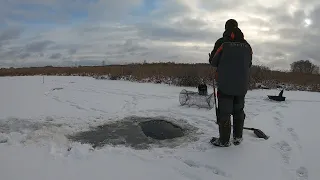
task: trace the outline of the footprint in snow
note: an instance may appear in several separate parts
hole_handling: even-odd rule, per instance
[[[288,108],[288,102],[284,102],[280,104],[280,107],[287,108]]]
[[[183,162],[190,167],[197,168],[207,168],[205,169],[209,170],[215,174],[218,175],[225,177],[231,177],[231,174],[229,174],[217,167],[208,165],[204,165],[200,163],[196,162],[192,160],[184,160]]]
[[[272,147],[277,150],[278,150],[278,151],[281,155],[282,159],[284,163],[289,164],[290,158],[291,160],[291,155],[292,147],[285,141],[281,141],[276,143],[272,146]]]
[[[276,126],[280,128],[281,130],[283,126],[283,124],[282,120],[278,117],[274,117],[273,119],[274,119]]]
[[[287,128],[288,133],[290,134],[292,139],[297,145],[300,150],[302,149],[302,147],[299,142],[299,136],[298,135],[293,128]]]
[[[282,113],[280,111],[276,111],[276,113],[279,118],[283,118],[284,117]]]
[[[293,128],[287,128],[287,130],[290,134],[292,138],[294,141],[298,141],[299,139],[298,135],[297,134]]]
[[[300,167],[296,170],[297,180],[308,180],[308,172],[307,168],[303,167]]]

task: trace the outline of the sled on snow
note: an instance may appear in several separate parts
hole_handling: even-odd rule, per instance
[[[283,96],[283,91],[285,90],[281,90],[281,91],[278,96],[272,95],[268,95],[268,97],[270,100],[279,101],[285,101],[286,97]]]

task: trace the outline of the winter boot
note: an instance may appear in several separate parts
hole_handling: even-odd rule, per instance
[[[212,138],[210,142],[215,146],[222,147],[228,147],[232,144],[228,141],[226,142],[221,142],[221,139],[219,138]]]
[[[234,145],[238,145],[242,142],[243,138],[242,139],[243,131],[243,130],[245,115],[243,111],[242,112],[238,112],[240,113],[234,115],[233,124],[233,143]]]
[[[231,123],[230,116],[229,118],[221,119],[219,121],[219,133],[220,137],[216,139],[214,137],[211,141],[212,144],[216,146],[223,147],[227,147],[231,145],[230,143],[231,127]]]
[[[240,145],[243,139],[244,138],[240,138],[234,137],[233,140],[233,144],[236,145]]]

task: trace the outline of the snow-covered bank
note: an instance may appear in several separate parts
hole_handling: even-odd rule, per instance
[[[218,130],[213,121],[215,117],[214,110],[180,107],[178,99],[179,93],[184,87],[177,87],[159,84],[137,83],[122,81],[97,80],[87,77],[45,77],[44,84],[41,77],[0,77],[2,88],[0,95],[0,168],[1,180],[75,179],[80,180],[91,179],[219,179],[245,180],[250,179],[268,180],[273,179],[290,180],[294,179],[303,180],[320,178],[317,163],[320,159],[317,154],[320,145],[316,134],[319,123],[320,93],[289,91],[284,91],[287,101],[279,103],[270,101],[265,98],[270,94],[278,94],[277,90],[256,90],[248,92],[246,108],[247,118],[245,125],[249,127],[255,127],[261,129],[271,137],[267,141],[258,139],[249,131],[245,131],[243,145],[226,148],[214,148],[208,144],[211,135],[218,135]],[[64,135],[83,130],[132,115],[145,117],[164,116],[175,119],[181,119],[198,128],[197,134],[198,140],[190,142],[182,142],[177,148],[154,148],[146,150],[136,150],[126,147],[116,147],[106,146],[101,149],[92,150],[91,146],[68,141]],[[196,91],[195,87],[186,89]]]

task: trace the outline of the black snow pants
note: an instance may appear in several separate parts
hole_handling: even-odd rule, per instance
[[[233,96],[225,94],[219,90],[218,91],[217,95],[218,103],[218,115],[217,124],[219,125],[219,129],[220,141],[224,143],[224,142],[228,142],[230,141],[231,129],[231,114],[233,118],[233,137],[236,138],[242,138],[244,122],[245,118],[244,108],[245,104],[245,95],[243,96]]]

